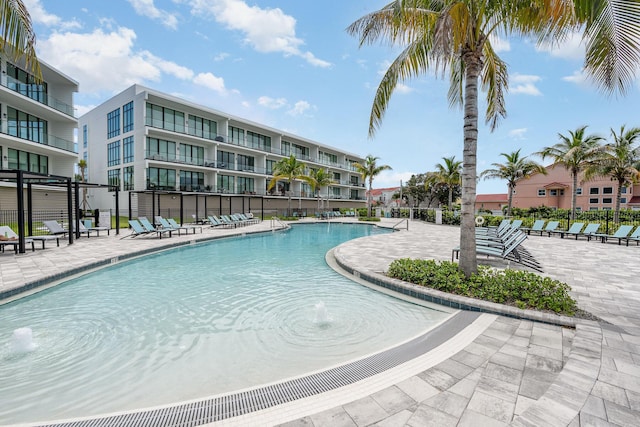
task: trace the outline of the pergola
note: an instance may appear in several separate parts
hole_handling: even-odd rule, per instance
[[[73,215],[74,211],[79,214],[80,209],[80,188],[106,188],[115,190],[115,204],[116,214],[119,210],[119,187],[104,184],[82,183],[74,180],[70,177],[59,176],[19,170],[0,170],[0,181],[16,182],[16,198],[19,244],[19,253],[25,253],[25,243],[26,235],[33,235],[33,185],[39,185],[66,188],[68,224],[74,224],[75,233],[68,233],[69,244],[73,243],[74,234],[76,238],[80,237],[79,225],[80,215]],[[119,234],[119,221],[116,221],[116,234]],[[25,223],[25,204],[27,214]],[[26,202],[24,191],[26,187]],[[75,207],[74,204],[74,193],[75,195]]]

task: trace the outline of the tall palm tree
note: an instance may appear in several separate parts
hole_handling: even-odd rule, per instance
[[[446,187],[448,192],[448,209],[452,211],[453,199],[453,193],[456,186],[461,186],[462,166],[462,161],[456,161],[454,156],[449,157],[443,157],[444,164],[442,163],[435,164],[436,170],[434,174],[430,175],[429,180],[426,185],[433,184],[431,185]]]
[[[373,179],[384,170],[391,170],[392,168],[388,165],[378,165],[376,161],[380,159],[370,154],[366,156],[366,157],[363,163],[354,163],[354,166],[357,172],[361,175],[363,180],[368,181],[369,188],[367,201],[368,209],[368,217],[371,217],[372,213],[372,187]]]
[[[312,182],[305,174],[306,165],[296,159],[295,155],[290,155],[289,157],[281,159],[273,167],[273,176],[268,186],[267,190],[271,190],[279,180],[284,180],[288,182],[290,190],[291,190],[291,184],[296,180],[303,180],[307,182]],[[287,216],[290,216],[291,212],[291,192],[292,191],[288,191],[288,209]],[[299,207],[301,203],[301,195],[299,195]]]
[[[574,31],[582,29],[586,50],[585,73],[607,92],[623,92],[633,85],[640,56],[640,40],[637,36],[640,20],[637,0],[394,0],[382,8],[357,20],[347,28],[348,33],[359,37],[360,45],[382,42],[403,46],[404,49],[387,70],[376,92],[369,121],[369,135],[373,136],[380,124],[399,80],[409,79],[431,71],[442,72],[449,70],[450,86],[448,97],[451,105],[463,106],[464,124],[463,173],[459,268],[468,276],[477,271],[474,224],[474,210],[476,191],[476,168],[478,125],[478,86],[480,78],[487,97],[486,120],[493,130],[506,114],[504,94],[508,87],[507,64],[498,57],[491,43],[492,37],[533,36],[541,44],[561,41]]]
[[[24,0],[0,0],[0,52],[8,56],[10,60],[15,62],[23,57],[27,67],[34,75],[37,79],[41,79],[41,72],[35,49],[36,38],[29,13],[23,1]]]
[[[595,134],[587,135],[585,134],[587,126],[582,126],[573,131],[569,131],[568,135],[557,134],[561,141],[553,146],[546,147],[536,154],[541,156],[543,160],[548,157],[552,159],[554,163],[561,165],[570,171],[572,179],[571,218],[575,220],[575,212],[577,192],[577,183],[579,174],[594,164],[602,153],[603,147],[600,142],[603,138]]]
[[[504,157],[505,163],[492,163],[493,169],[487,169],[480,174],[480,177],[485,179],[494,178],[506,180],[508,187],[508,201],[507,216],[511,216],[513,195],[518,181],[529,178],[533,175],[538,173],[546,175],[547,171],[546,168],[531,160],[527,160],[527,156],[520,157],[521,148],[517,151],[509,153],[501,153],[500,155]]]
[[[328,171],[328,170],[320,168],[321,169],[311,169],[309,176],[310,180],[310,184],[314,193],[318,199],[318,209],[320,209],[321,197],[320,192],[320,188],[326,186],[330,185],[333,181],[331,176]]]
[[[606,144],[602,153],[597,162],[585,171],[585,177],[588,178],[595,175],[600,176],[607,176],[618,183],[614,216],[614,222],[618,224],[619,218],[620,207],[622,192],[622,188],[631,184],[637,184],[640,180],[640,146],[634,145],[640,141],[640,128],[633,128],[626,130],[624,125],[622,125],[618,134],[611,128],[613,142]]]

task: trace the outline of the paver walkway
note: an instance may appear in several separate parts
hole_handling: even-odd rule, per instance
[[[640,254],[640,247],[590,241],[531,236],[524,244],[543,265],[546,274],[569,284],[580,307],[601,318],[602,322],[582,322],[574,329],[495,315],[489,327],[468,346],[437,365],[418,373],[398,378],[394,385],[378,388],[372,387],[367,397],[337,402],[332,409],[303,416],[290,415],[286,426],[448,426],[502,426],[507,425],[530,426],[625,426],[640,425]],[[243,232],[269,230],[272,224],[264,223],[236,230],[206,230],[201,234],[162,239],[139,238],[120,240],[117,236],[82,238],[73,244],[19,255],[0,254],[0,292],[102,260],[113,260],[133,252],[143,252],[161,245],[170,245]],[[335,256],[347,265],[372,274],[382,274],[392,260],[400,257],[450,259],[452,247],[457,246],[460,229],[411,221],[408,231],[359,239],[343,244],[335,250]],[[263,425],[274,425],[265,417]],[[382,220],[388,225],[398,220]]]

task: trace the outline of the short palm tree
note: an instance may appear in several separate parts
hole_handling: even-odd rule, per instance
[[[273,167],[273,176],[268,186],[267,190],[271,190],[279,180],[286,180],[288,183],[291,190],[291,185],[295,180],[303,180],[310,183],[312,182],[305,174],[306,165],[296,159],[295,155],[290,155],[289,157],[281,159]],[[288,209],[287,216],[290,216],[291,212],[291,191],[288,191]],[[299,195],[299,206],[301,203],[301,195]]]
[[[333,180],[327,169],[312,169],[309,174],[310,184],[314,193],[318,199],[318,208],[320,209],[321,198],[320,191],[321,187],[327,186],[331,184]]]
[[[0,0],[0,52],[8,56],[10,60],[16,62],[19,58],[24,58],[27,68],[39,79],[41,79],[41,72],[35,49],[36,38],[29,13],[22,0]]]
[[[594,175],[603,176],[607,176],[618,183],[614,216],[614,222],[619,223],[619,216],[622,192],[623,187],[640,182],[640,146],[636,145],[640,140],[640,128],[633,128],[626,130],[623,125],[618,133],[611,129],[613,142],[606,144],[596,163],[585,171],[585,176],[587,179]]]
[[[487,169],[480,174],[480,177],[485,179],[494,178],[506,180],[508,187],[508,199],[507,216],[511,216],[513,196],[518,181],[527,179],[533,175],[539,173],[546,175],[548,171],[543,166],[531,160],[527,160],[527,156],[520,157],[520,149],[511,153],[501,153],[500,155],[504,157],[505,163],[492,163],[493,169]]]
[[[452,211],[453,199],[453,193],[456,186],[461,186],[462,166],[462,161],[456,161],[454,156],[449,157],[442,157],[444,163],[440,163],[436,164],[436,170],[434,174],[430,175],[429,180],[425,185],[431,184],[437,187],[439,186],[446,187],[448,194],[448,209]]]
[[[551,158],[555,164],[559,164],[571,172],[572,182],[571,218],[575,220],[575,212],[577,193],[577,186],[579,174],[589,167],[596,161],[603,151],[603,146],[599,143],[603,138],[595,134],[587,135],[586,130],[587,126],[582,126],[566,135],[558,134],[560,142],[552,146],[546,147],[537,154],[541,156],[543,160],[546,158]]]
[[[376,11],[368,14],[351,24],[347,29],[350,34],[358,36],[361,46],[378,42],[402,46],[404,50],[390,65],[376,91],[369,122],[369,135],[373,136],[380,125],[398,81],[413,78],[431,71],[442,72],[449,71],[450,87],[448,95],[450,105],[462,106],[464,111],[463,139],[462,208],[461,214],[459,267],[467,277],[477,271],[477,264],[474,227],[478,128],[478,96],[479,82],[486,93],[486,119],[493,130],[506,112],[504,95],[508,88],[507,64],[498,56],[491,43],[492,36],[506,38],[511,35],[536,38],[540,44],[561,41],[578,28],[583,30],[583,40],[586,47],[585,73],[598,85],[609,93],[617,91],[623,93],[634,84],[640,59],[640,11],[636,0],[395,0]]]
[[[372,187],[373,179],[383,171],[393,169],[388,165],[378,165],[376,161],[380,158],[372,155],[367,155],[363,163],[354,163],[354,166],[357,172],[361,175],[363,180],[368,181],[368,188],[369,188],[367,201],[368,209],[368,216],[371,217],[372,212]]]

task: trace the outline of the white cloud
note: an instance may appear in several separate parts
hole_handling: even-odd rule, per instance
[[[97,107],[97,105],[75,105],[75,108],[77,117],[80,117]]]
[[[294,17],[285,14],[280,8],[264,9],[257,6],[249,6],[244,0],[195,0],[190,3],[192,7],[192,15],[212,16],[217,22],[224,24],[227,28],[238,31],[244,34],[244,42],[251,46],[258,52],[267,53],[279,52],[287,56],[297,56],[304,59],[313,66],[324,67],[329,67],[331,63],[317,58],[310,52],[303,52],[300,47],[305,44],[303,40],[297,37],[295,31],[296,21]]]
[[[163,71],[170,70],[169,62],[165,62],[154,57],[147,52],[137,53],[133,51],[136,35],[133,30],[126,28],[120,28],[107,33],[100,29],[95,30],[91,33],[81,34],[68,32],[52,34],[49,39],[38,41],[39,57],[54,67],[59,69],[81,83],[81,90],[86,93],[101,91],[117,92],[135,83],[146,81],[159,81]]]
[[[381,188],[385,188],[400,187],[400,183],[406,184],[406,182],[410,179],[412,175],[417,175],[419,172],[396,172],[392,170],[385,170],[375,177],[373,181],[373,189]],[[367,183],[367,190],[368,188],[368,181]]]
[[[148,17],[155,20],[159,20],[163,25],[173,30],[177,29],[178,23],[178,19],[175,15],[163,10],[158,9],[154,4],[154,0],[128,0],[138,15]]]
[[[219,61],[223,61],[230,56],[230,54],[225,52],[221,52],[212,59],[217,62]]]
[[[536,87],[536,83],[542,79],[538,76],[532,75],[522,75],[516,73],[510,77],[510,84],[509,92],[515,94],[523,94],[527,95],[538,96],[542,95],[541,91]]]
[[[287,111],[287,115],[288,114],[292,116],[298,116],[303,115],[312,108],[311,104],[306,101],[299,101],[294,104],[294,107]]]
[[[144,51],[141,55],[151,64],[152,64],[165,73],[173,76],[179,79],[184,80],[189,80],[193,78],[194,72],[190,69],[170,61],[165,60],[161,58],[155,56],[148,51]]]
[[[511,50],[510,44],[508,40],[502,38],[495,35],[491,35],[489,38],[491,45],[496,53],[505,52],[507,52]]]
[[[517,140],[521,140],[525,138],[524,137],[528,130],[527,128],[518,128],[512,130],[508,132],[508,136],[512,138]]]
[[[586,82],[587,78],[583,70],[577,70],[570,76],[566,76],[561,79],[563,80],[572,83],[578,84],[582,84]]]
[[[32,22],[42,24],[49,27],[58,27],[64,29],[72,29],[81,27],[80,23],[74,20],[65,22],[61,20],[61,18],[56,15],[48,13],[42,5],[40,0],[24,0],[24,4],[29,12]]]
[[[566,39],[560,43],[552,45],[535,46],[537,51],[546,52],[555,57],[574,60],[579,59],[583,59],[585,56],[585,47],[583,42],[582,44],[582,34],[579,32],[575,32],[568,35]]]
[[[226,91],[223,78],[216,76],[209,72],[205,73],[199,73],[194,79],[194,83],[205,87],[214,91],[222,93],[226,93]]]
[[[262,96],[258,98],[258,105],[271,109],[279,109],[283,107],[287,106],[287,100],[284,98],[279,98],[275,99],[267,96]]]
[[[399,80],[393,93],[406,94],[410,93],[414,91],[414,89]],[[379,64],[379,68],[377,74],[382,77],[385,75],[389,67],[392,65],[392,61],[385,60]],[[368,89],[369,88],[368,83],[366,83]]]
[[[402,83],[398,83],[393,93],[406,94],[410,93],[414,91],[414,89]]]

